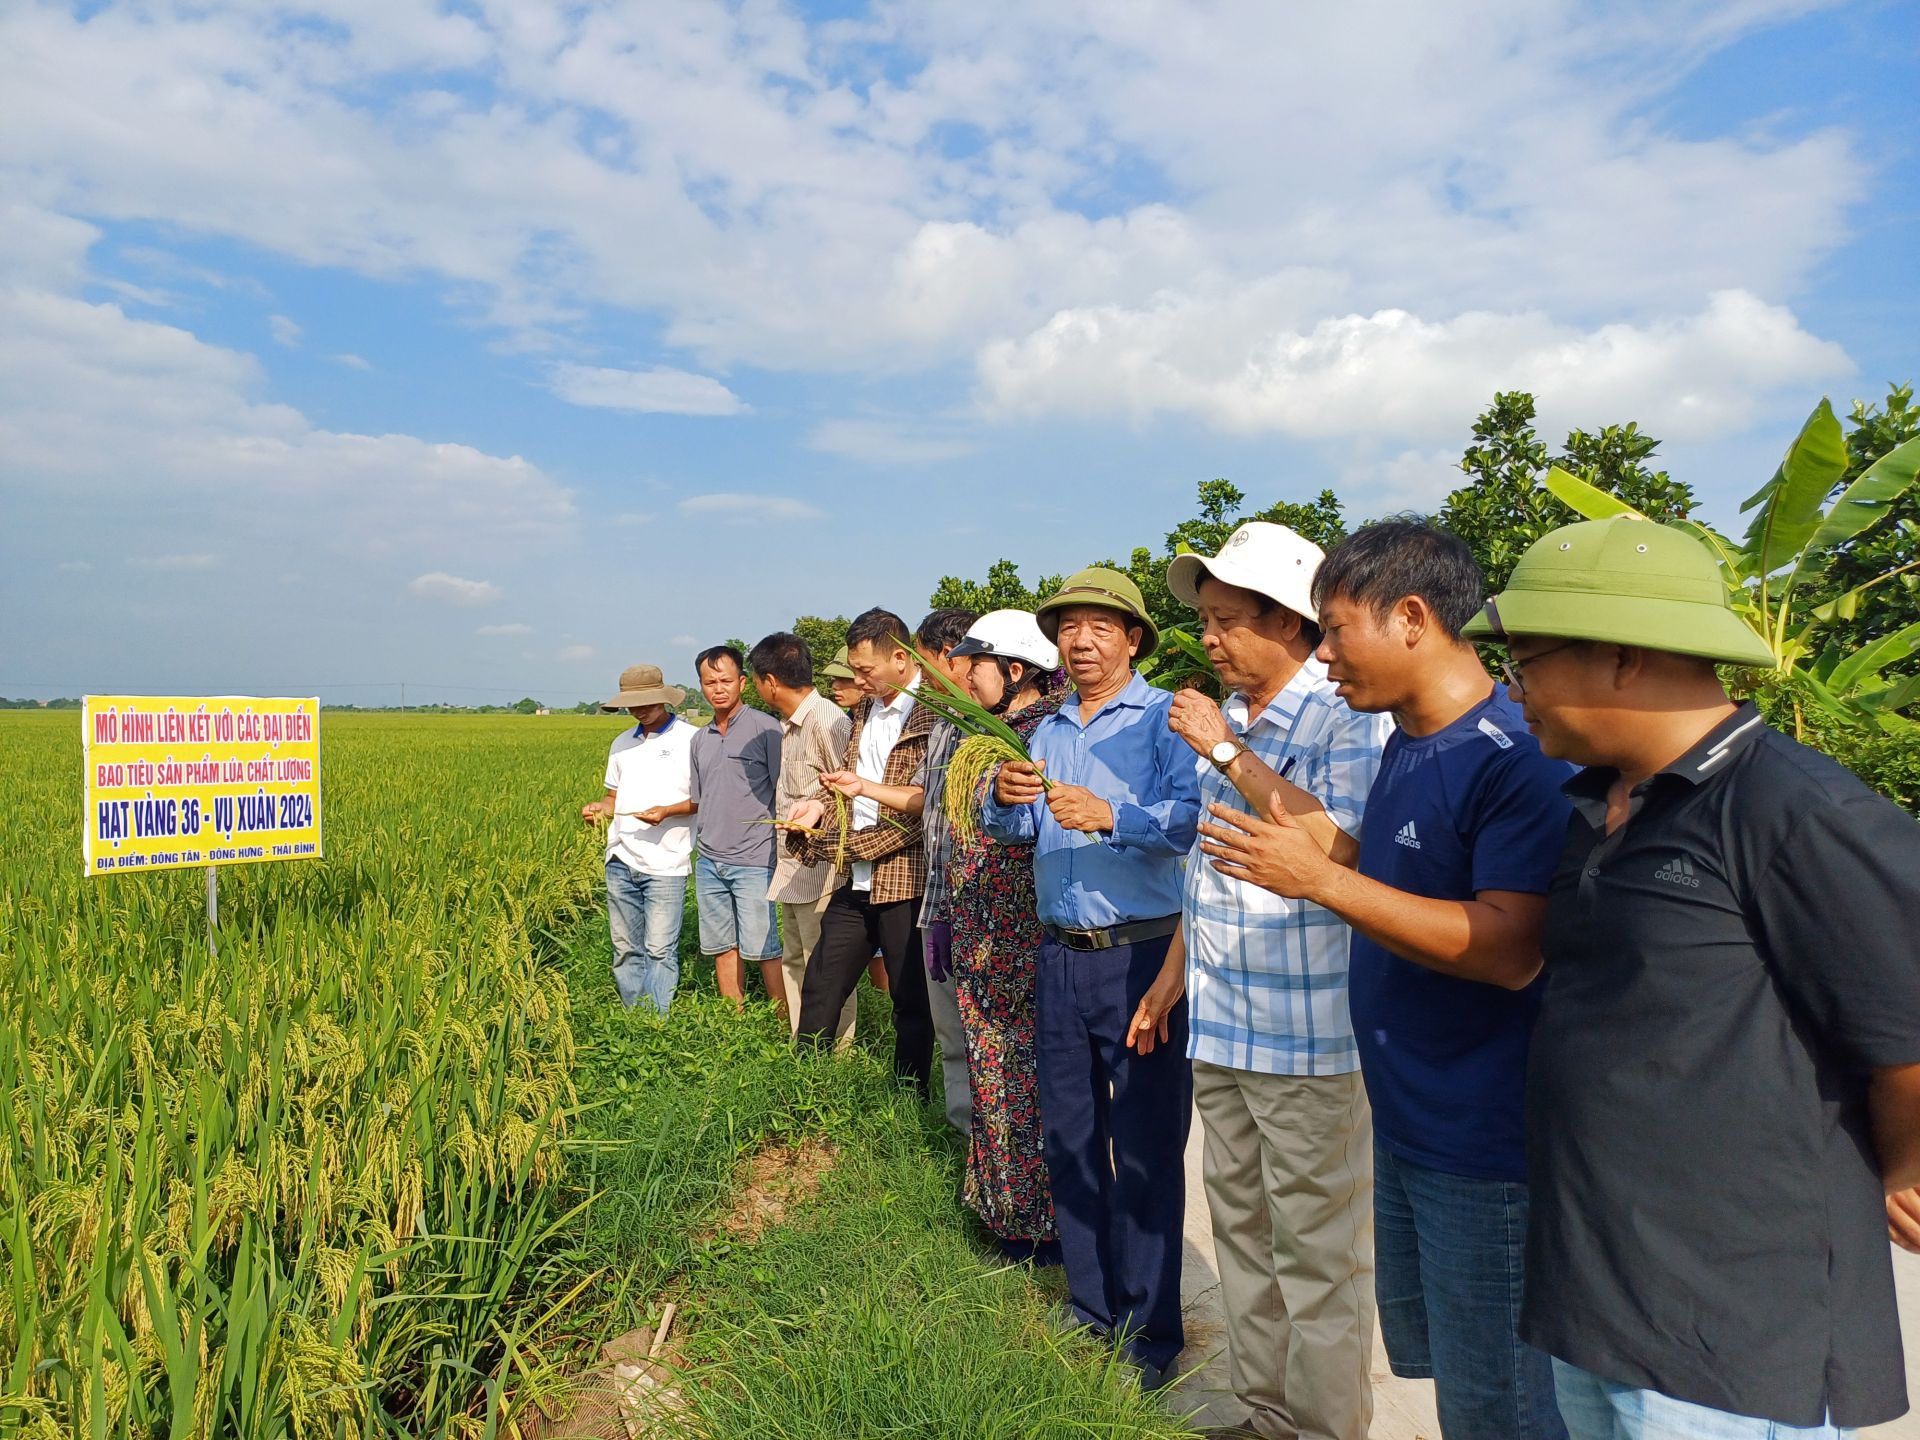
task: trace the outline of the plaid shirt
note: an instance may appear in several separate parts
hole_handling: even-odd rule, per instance
[[[926,851],[919,817],[881,806],[882,823],[849,832],[846,855],[849,866],[855,861],[873,861],[872,903],[878,905],[919,898],[925,890],[927,875]],[[911,786],[924,761],[929,735],[936,717],[930,709],[915,703],[904,722],[899,739],[889,753],[881,783],[892,786]],[[830,808],[824,834],[786,833],[788,851],[807,864],[831,862],[838,845]],[[857,769],[861,735],[874,702],[868,699],[851,711],[851,728],[842,759],[842,769]],[[835,887],[847,882],[835,875]]]
[[[947,767],[962,738],[960,732],[947,720],[936,721],[926,747],[924,761],[916,781],[924,787],[922,819],[925,838],[927,872],[923,905],[919,916],[921,926],[948,919],[951,891],[947,870],[954,851],[954,834],[944,806],[945,779]]]
[[[1268,1074],[1336,1075],[1360,1068],[1348,1005],[1349,929],[1332,911],[1220,875],[1196,845],[1187,862],[1182,905],[1189,995],[1189,1057],[1219,1066]],[[1246,698],[1234,694],[1221,708],[1230,726],[1262,761],[1319,800],[1335,825],[1355,836],[1392,722],[1391,716],[1356,713],[1339,700],[1323,666],[1311,657],[1262,713],[1248,722]],[[1214,802],[1245,811],[1247,805],[1230,781],[1206,758],[1196,756],[1203,807]]]

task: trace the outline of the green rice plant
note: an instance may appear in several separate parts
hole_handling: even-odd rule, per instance
[[[548,962],[552,939],[598,907],[598,866],[577,847],[577,792],[604,757],[605,726],[567,721],[510,734],[497,720],[327,716],[327,859],[229,869],[223,877],[218,959],[209,954],[198,873],[88,879],[77,856],[79,741],[73,716],[8,714],[0,723],[11,785],[0,807],[0,1271],[0,1431],[40,1436],[475,1435],[499,1430],[512,1377],[539,1371],[535,1271],[559,1234],[580,1224],[565,1194],[567,1128],[577,1109],[570,991]]]

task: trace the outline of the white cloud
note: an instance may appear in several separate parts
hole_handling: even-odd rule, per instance
[[[1240,294],[1282,265],[1299,280],[1288,332],[1395,309],[1423,317],[1542,314],[1582,332],[1691,312],[1716,290],[1790,295],[1843,238],[1866,173],[1848,136],[1775,126],[1730,136],[1663,124],[1661,106],[1694,64],[1813,0],[1632,0],[1598,9],[1564,0],[1480,0],[1471,16],[1413,0],[1308,9],[1237,0],[1198,9],[1169,0],[1093,8],[1074,0],[1005,5],[878,8],[871,18],[809,25],[787,9],[749,4],[690,19],[678,6],[580,7],[542,0],[462,14],[352,0],[324,27],[285,24],[269,6],[70,14],[52,7],[12,7],[0,21],[0,181],[47,206],[234,237],[298,261],[384,277],[432,276],[503,331],[502,345],[539,352],[599,306],[658,318],[665,341],[715,365],[871,370],[939,366],[1032,333],[1058,313],[1149,312],[1164,292]],[[737,414],[738,397],[707,375],[571,368],[555,379],[592,403],[700,414]],[[413,64],[415,85],[396,100],[364,100]]]
[[[662,366],[640,371],[563,364],[555,367],[549,385],[557,396],[575,405],[649,413],[662,413],[701,416],[728,416],[747,413],[750,408],[722,383],[710,377]]]
[[[289,348],[298,348],[303,334],[303,327],[289,317],[281,314],[270,314],[268,318],[268,325],[272,338],[276,344]]]
[[[881,420],[829,419],[815,426],[804,442],[809,449],[878,465],[931,463],[956,458],[972,452],[973,444],[956,436],[921,433],[895,422]]]
[[[357,354],[349,353],[339,353],[329,357],[336,363],[344,367],[362,371],[367,371],[372,368],[370,362]]]
[[[177,553],[132,557],[130,563],[144,569],[163,571],[188,571],[213,569],[220,563],[220,555],[209,552]]]
[[[493,602],[501,597],[501,588],[492,582],[459,577],[443,572],[430,572],[418,576],[408,582],[407,589],[417,596],[464,607],[475,606]]]
[[[489,637],[522,636],[533,633],[533,627],[524,623],[485,624],[476,628],[476,635]]]
[[[577,643],[564,646],[556,652],[555,659],[564,662],[576,662],[592,659],[596,653],[594,647],[587,644]]]
[[[570,494],[526,460],[401,434],[364,435],[319,428],[291,406],[257,398],[265,379],[255,357],[201,341],[185,329],[128,316],[118,305],[92,303],[65,292],[85,278],[85,253],[98,232],[44,215],[0,234],[0,270],[18,278],[0,297],[0,451],[8,456],[8,483],[53,495],[103,543],[115,546],[122,531],[155,545],[155,552],[253,554],[269,543],[283,564],[299,554],[324,553],[332,568],[434,551],[489,560],[521,558],[572,534],[574,511]]]
[[[722,492],[687,497],[679,502],[678,509],[685,514],[695,516],[712,516],[740,523],[764,521],[804,521],[822,519],[826,514],[816,507],[792,497],[734,492]]]
[[[697,637],[691,634],[681,634],[671,637],[668,643],[677,648],[688,648],[696,646],[698,642]]]
[[[1398,309],[1337,316],[1300,331],[1252,294],[1203,299],[1168,294],[1144,310],[1110,306],[1062,312],[1026,338],[987,347],[978,362],[984,404],[996,415],[1127,415],[1138,421],[1161,411],[1196,415],[1226,430],[1312,437],[1378,435],[1425,438],[1454,434],[1496,388],[1527,388],[1535,393],[1546,416],[1577,404],[1585,415],[1634,416],[1654,432],[1682,440],[1738,431],[1753,422],[1759,402],[1779,391],[1845,375],[1853,368],[1840,347],[1807,334],[1789,311],[1737,290],[1718,293],[1696,314],[1581,330],[1536,312],[1471,312],[1431,321]]]
[[[61,572],[80,573],[88,573],[94,568],[90,561],[75,559],[60,561],[56,568]]]

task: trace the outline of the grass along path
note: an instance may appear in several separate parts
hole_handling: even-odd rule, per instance
[[[566,962],[577,1043],[575,1085],[586,1104],[571,1138],[581,1184],[596,1193],[567,1264],[602,1274],[568,1327],[585,1346],[655,1320],[662,1301],[678,1304],[672,1347],[684,1409],[656,1416],[648,1433],[714,1440],[835,1440],[854,1435],[925,1437],[1181,1436],[1188,1430],[1133,1386],[1130,1371],[1086,1338],[1058,1336],[1047,1322],[1058,1280],[992,1262],[960,1197],[961,1142],[887,1074],[887,1001],[862,987],[861,1043],[843,1055],[796,1054],[769,1005],[753,1004],[743,1017],[718,997],[687,933],[681,994],[668,1021],[624,1010],[613,998],[604,930],[582,923]],[[743,1163],[768,1147],[811,1140],[830,1145],[834,1162],[750,1240],[722,1223],[737,1202]]]

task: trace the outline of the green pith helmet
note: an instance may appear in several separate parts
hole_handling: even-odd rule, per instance
[[[821,667],[821,673],[831,679],[855,680],[856,678],[848,663],[848,647],[842,645],[831,662]]]
[[[1156,650],[1159,639],[1157,628],[1147,614],[1143,595],[1130,576],[1113,569],[1095,566],[1078,571],[1067,579],[1061,591],[1040,604],[1035,611],[1036,622],[1048,641],[1056,643],[1060,610],[1076,606],[1095,606],[1117,611],[1144,628],[1143,637],[1134,658],[1146,657]]]
[[[1461,632],[1470,640],[1501,640],[1512,634],[1555,637],[1635,646],[1737,664],[1771,667],[1775,659],[1768,644],[1732,610],[1718,566],[1705,547],[1685,532],[1635,517],[1618,516],[1604,520],[1579,522],[1556,529],[1530,546],[1515,566],[1507,585]]]

